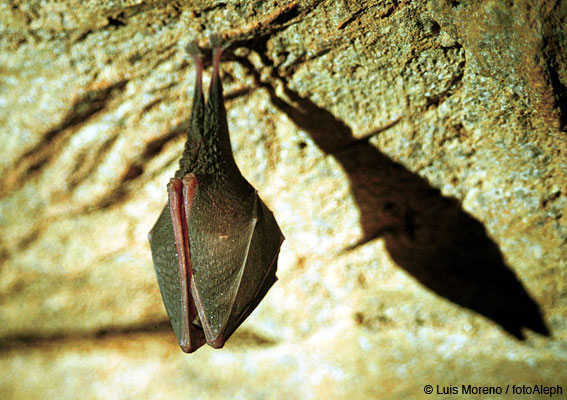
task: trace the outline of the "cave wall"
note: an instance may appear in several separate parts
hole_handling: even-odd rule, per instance
[[[567,165],[567,1],[348,1],[249,1],[51,2],[7,1],[0,5],[0,274],[0,391],[2,398],[309,398],[425,398],[424,386],[533,384],[554,385],[567,383]],[[191,355],[182,354],[171,331],[155,278],[147,236],[166,200],[165,186],[177,167],[189,121],[195,69],[183,46],[193,39],[204,45],[212,32],[230,42],[222,72],[232,144],[238,166],[276,216],[286,238],[280,254],[277,284],[221,351],[206,347]]]

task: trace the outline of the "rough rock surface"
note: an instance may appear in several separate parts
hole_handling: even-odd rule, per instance
[[[384,399],[441,398],[423,393],[427,383],[441,391],[464,385],[561,385],[567,394],[567,259],[567,1],[513,1],[364,1],[171,1],[59,2],[10,0],[0,6],[0,399],[58,398],[379,398]],[[180,157],[190,112],[195,67],[182,49],[193,38],[204,43],[212,31],[233,42],[222,70],[232,143],[239,167],[274,213],[286,237],[280,257],[277,282],[262,303],[221,350],[206,348],[187,356],[178,349],[161,302],[146,237],[165,202],[165,186]]]

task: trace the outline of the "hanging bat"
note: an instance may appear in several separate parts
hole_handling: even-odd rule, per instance
[[[183,352],[192,353],[206,342],[214,348],[221,348],[230,336],[256,307],[276,280],[276,267],[279,250],[284,238],[272,213],[261,200],[257,192],[244,178],[236,165],[231,148],[219,70],[223,47],[213,48],[213,70],[208,99],[205,105],[202,87],[203,62],[197,44],[193,43],[187,47],[196,62],[196,81],[188,139],[177,171],[167,186],[168,202],[148,235],[157,278],[164,303],[179,344]]]

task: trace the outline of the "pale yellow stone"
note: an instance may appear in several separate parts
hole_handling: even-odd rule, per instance
[[[551,100],[565,99],[567,62],[560,33],[567,24],[564,3],[520,1],[508,6],[491,0],[474,5],[455,1],[367,2],[300,1],[286,13],[284,1],[156,3],[44,2],[40,0],[0,4],[0,399],[188,399],[340,399],[347,398],[414,399],[442,398],[424,393],[425,384],[442,391],[467,385],[561,385],[567,394],[567,204],[565,106]],[[250,62],[233,61],[222,64],[232,144],[239,167],[274,213],[286,238],[280,254],[277,282],[260,305],[220,351],[206,346],[190,356],[181,352],[170,329],[157,286],[146,236],[166,202],[165,186],[177,166],[189,120],[194,78],[193,64],[182,48],[190,39],[204,40],[213,30],[233,37],[266,36],[265,47],[252,40],[235,53]]]

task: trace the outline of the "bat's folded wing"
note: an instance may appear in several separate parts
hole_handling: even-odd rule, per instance
[[[149,239],[157,278],[162,297],[173,329],[183,350],[193,352],[205,342],[202,332],[190,326],[191,320],[195,310],[187,296],[185,262],[179,255],[179,250],[176,245],[170,208],[167,204],[149,235]]]
[[[234,218],[231,224],[227,224],[227,215],[214,222],[215,217],[210,217],[203,222],[203,218],[194,218],[197,209],[193,206],[188,223],[191,253],[191,263],[193,272],[191,290],[208,343],[214,347],[221,347],[234,331],[254,309],[277,279],[275,274],[279,249],[283,240],[283,236],[271,212],[260,199],[254,190],[248,202],[248,218]]]

